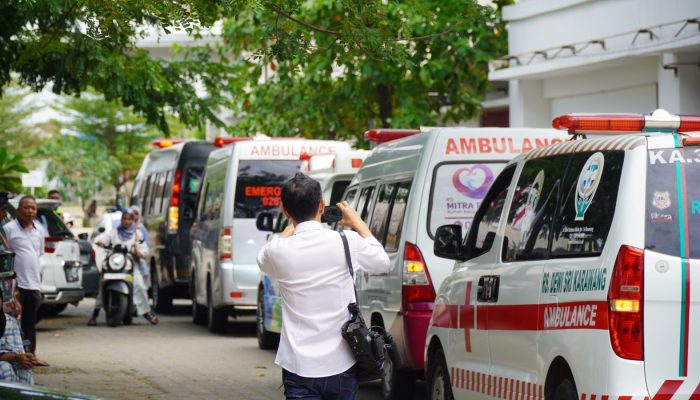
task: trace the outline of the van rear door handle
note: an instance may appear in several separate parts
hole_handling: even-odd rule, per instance
[[[481,276],[479,280],[478,286],[478,290],[477,299],[479,302],[494,303],[498,302],[498,293],[499,289],[500,277],[498,276]]]

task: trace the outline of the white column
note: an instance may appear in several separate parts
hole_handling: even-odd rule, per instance
[[[664,109],[673,114],[683,114],[700,115],[700,55],[696,54],[682,54],[664,53],[660,59],[658,70],[658,93],[659,107]]]
[[[551,127],[551,105],[549,100],[544,98],[543,83],[541,80],[512,80],[509,82],[510,104],[510,127],[546,128]]]

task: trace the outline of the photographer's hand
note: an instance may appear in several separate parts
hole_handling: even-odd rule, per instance
[[[366,224],[360,217],[354,209],[349,205],[347,201],[342,201],[344,202],[337,203],[338,208],[340,209],[343,215],[343,219],[338,223],[344,226],[348,227],[356,231],[361,237],[365,238],[370,237],[374,237]]]

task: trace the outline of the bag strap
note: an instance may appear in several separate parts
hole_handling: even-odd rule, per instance
[[[341,237],[343,243],[346,261],[349,271],[353,285],[353,287],[355,294],[355,302],[357,302],[358,297],[354,279],[354,270],[353,270],[351,258],[349,246],[347,238],[344,232],[340,231],[339,233]]]

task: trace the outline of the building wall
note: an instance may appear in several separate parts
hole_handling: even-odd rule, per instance
[[[689,19],[700,18],[700,1],[694,0],[523,0],[503,10],[508,23],[510,59],[507,68],[492,70],[490,80],[510,82],[510,125],[514,127],[548,127],[555,116],[572,112],[627,112],[646,113],[661,107],[672,113],[700,114],[700,26],[694,22],[686,23]]]

